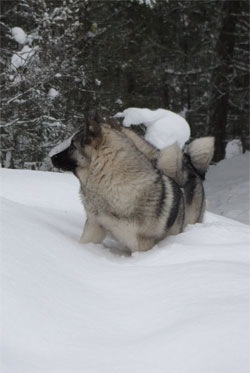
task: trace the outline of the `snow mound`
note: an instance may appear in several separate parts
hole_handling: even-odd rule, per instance
[[[249,175],[250,165],[250,151],[229,159],[225,159],[215,165],[211,165],[206,176],[206,180],[204,184],[206,193],[207,203],[208,209],[213,212],[239,221],[243,223],[250,224],[249,209],[250,211],[250,179]]]
[[[86,372],[91,373],[129,372],[158,373],[187,373],[236,372],[247,373],[249,368],[249,260],[248,256],[249,236],[249,227],[238,222],[208,213],[204,223],[187,227],[186,232],[162,241],[149,252],[135,254],[131,257],[119,254],[118,248],[111,250],[103,245],[82,245],[78,243],[85,217],[77,191],[79,187],[77,179],[73,175],[30,171],[21,171],[1,169],[1,261],[3,306],[1,319],[2,323],[2,372],[7,373],[45,372],[50,373]]]
[[[124,118],[123,123],[124,126],[128,127],[132,125],[138,125],[143,123],[146,127],[145,139],[153,145],[160,149],[171,145],[177,142],[181,148],[190,137],[190,129],[189,125],[185,119],[179,115],[175,113],[168,110],[162,109],[152,110],[144,108],[129,108],[121,112],[116,114],[115,117],[120,118]]]
[[[20,44],[25,44],[27,41],[27,36],[23,29],[19,27],[13,27],[11,30],[12,35],[16,42],[18,42]]]
[[[232,158],[241,154],[242,154],[242,144],[240,140],[239,139],[235,139],[227,143],[225,151],[225,158],[228,159]]]

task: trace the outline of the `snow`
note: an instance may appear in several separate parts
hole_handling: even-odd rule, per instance
[[[229,159],[225,159],[215,165],[211,165],[208,170],[205,183],[205,187],[207,199],[207,206],[209,210],[217,214],[223,215],[247,224],[250,224],[249,210],[250,210],[250,167],[250,152],[245,153]]]
[[[249,229],[247,225],[210,213],[206,214],[205,223],[188,226],[184,233],[168,238],[146,253],[137,253],[130,257],[121,254],[112,240],[108,239],[104,245],[82,245],[78,243],[85,218],[78,194],[78,180],[70,174],[1,169],[1,261],[3,308],[2,306],[1,371],[5,373],[72,373],[77,372],[100,373],[139,373],[174,373],[249,372],[249,259],[248,255]]]
[[[177,142],[181,148],[190,137],[190,129],[189,125],[185,119],[181,116],[171,111],[163,109],[152,110],[144,108],[128,108],[121,112],[116,114],[115,117],[120,118],[124,118],[123,123],[124,126],[128,127],[132,125],[138,125],[143,123],[146,127],[145,139],[153,145],[159,149],[172,145]]]
[[[23,66],[28,63],[30,59],[34,56],[37,50],[38,50],[37,47],[32,48],[27,45],[25,45],[22,49],[21,51],[15,53],[11,58],[11,69],[14,70],[18,69],[18,68]]]
[[[55,98],[59,95],[59,91],[58,91],[54,88],[50,88],[48,94],[49,98],[53,100]]]
[[[20,44],[25,44],[27,41],[27,36],[23,29],[19,27],[13,27],[11,30],[12,35],[16,42],[18,42]]]
[[[82,80],[82,86],[85,87],[86,85],[86,79],[84,77]]]
[[[48,125],[50,127],[63,127],[63,123],[59,122],[60,121],[56,121],[51,123],[49,122],[43,122],[44,125]]]
[[[4,163],[5,168],[7,168],[11,167],[11,162],[12,154],[10,150],[8,152],[7,150],[6,157]]]
[[[179,115],[185,119],[188,112],[189,111],[187,107],[184,107],[179,113]]]
[[[156,0],[139,0],[140,5],[141,4],[145,4],[150,7],[152,8],[156,2]]]
[[[71,143],[71,141],[72,139],[75,134],[74,132],[74,134],[62,142],[57,145],[52,149],[51,150],[49,153],[49,157],[51,157],[58,153],[62,152],[63,151],[69,147]]]
[[[239,139],[235,139],[227,143],[225,151],[226,152],[225,157],[227,159],[229,159],[241,154],[242,154],[242,144],[240,140]]]
[[[123,102],[119,97],[115,102],[116,104],[121,105],[123,104]]]

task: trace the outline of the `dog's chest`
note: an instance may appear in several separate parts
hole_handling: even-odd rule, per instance
[[[110,212],[110,207],[106,200],[95,191],[89,189],[85,187],[81,187],[80,194],[82,202],[86,210],[92,213],[96,216],[105,212],[106,213]]]

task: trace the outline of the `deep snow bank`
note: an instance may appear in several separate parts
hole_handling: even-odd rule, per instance
[[[187,373],[236,372],[247,373],[249,368],[249,265],[248,261],[249,227],[238,222],[211,214],[207,214],[205,223],[189,226],[184,233],[164,240],[151,251],[127,257],[112,253],[102,245],[82,245],[78,244],[84,220],[84,216],[77,192],[79,183],[72,175],[29,171],[1,170],[1,241],[2,259],[1,263],[3,304],[2,311],[2,373],[72,373],[77,372],[100,373],[153,373]]]
[[[250,207],[250,180],[249,176],[250,170],[250,152],[245,153],[229,159],[225,159],[217,164],[210,166],[206,176],[205,187],[207,199],[207,207],[209,211],[240,221],[247,224],[250,224],[250,219],[249,215]]]

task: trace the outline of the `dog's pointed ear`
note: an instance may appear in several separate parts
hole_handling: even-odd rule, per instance
[[[109,117],[107,121],[110,126],[115,129],[120,131],[121,130],[121,126],[116,120],[114,117]]]
[[[88,117],[86,124],[87,124],[88,132],[90,137],[98,137],[101,133],[101,122],[97,122],[96,120],[91,118],[92,117]]]
[[[84,124],[80,129],[79,132],[75,135],[75,139],[82,148],[86,145],[94,144],[92,143],[96,139],[100,139],[101,137],[101,125],[95,121],[92,117],[85,113],[84,115],[85,119]]]
[[[101,123],[103,122],[100,116],[97,111],[96,111],[95,115],[87,113],[87,112],[84,113],[85,121],[85,130],[87,137],[91,138],[92,137],[97,137],[101,132]]]

